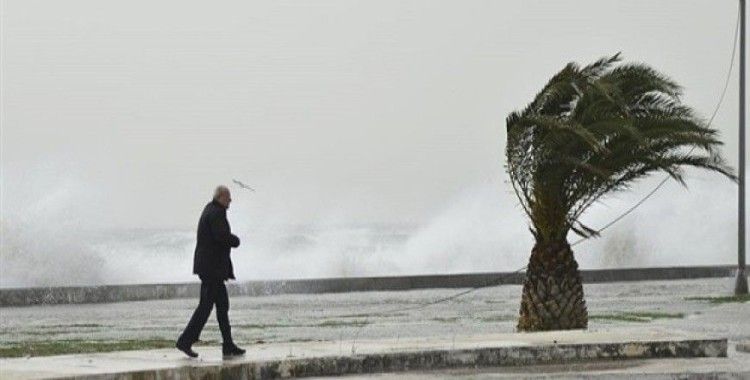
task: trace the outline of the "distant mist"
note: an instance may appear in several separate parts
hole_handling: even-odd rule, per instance
[[[238,280],[476,272],[516,270],[525,265],[533,242],[525,220],[513,197],[500,185],[483,184],[468,188],[422,224],[357,224],[348,219],[344,209],[330,215],[317,215],[311,224],[292,223],[306,218],[301,217],[284,221],[254,210],[254,196],[236,191],[235,202],[228,214],[234,230],[242,238],[242,246],[232,253]],[[131,283],[181,282],[195,280],[191,272],[194,228],[155,229],[122,229],[100,228],[76,216],[83,203],[85,188],[68,185],[51,192],[14,216],[3,214],[0,277],[2,287]],[[671,182],[634,213],[603,233],[601,238],[588,240],[574,248],[582,268],[614,268],[621,267],[731,264],[735,262],[735,185],[709,174],[696,172],[690,175],[688,190]],[[585,218],[592,227],[600,227],[632,204],[655,180],[639,185],[633,193],[620,193],[595,206]],[[578,238],[571,234],[570,242]]]

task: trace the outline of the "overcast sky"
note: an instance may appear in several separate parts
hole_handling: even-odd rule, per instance
[[[620,51],[627,61],[643,61],[672,76],[685,87],[685,101],[707,117],[714,109],[727,72],[737,11],[736,0],[447,1],[429,0],[240,1],[230,2],[65,0],[61,1],[2,0],[2,157],[2,212],[4,217],[64,201],[70,204],[63,212],[85,217],[88,224],[103,227],[191,227],[215,185],[237,177],[257,188],[257,194],[235,193],[236,204],[251,204],[256,215],[303,224],[331,214],[343,223],[422,223],[463,193],[477,186],[490,187],[510,219],[524,221],[510,196],[503,167],[506,114],[526,104],[547,79],[569,61],[587,62]],[[716,122],[726,142],[726,156],[735,163],[737,98],[736,72]],[[731,197],[734,186],[718,175],[700,177],[692,196],[680,199],[700,208],[705,196],[719,188]],[[735,212],[730,198],[717,213],[731,220]],[[653,200],[660,207],[672,208],[670,195]],[[621,209],[600,210],[603,220]],[[649,190],[641,185],[635,193]]]

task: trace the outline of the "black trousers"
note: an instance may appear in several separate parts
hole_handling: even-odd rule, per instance
[[[229,300],[226,287],[223,280],[201,276],[200,301],[183,333],[179,336],[178,341],[185,343],[192,344],[198,340],[201,332],[209,317],[214,305],[216,305],[217,319],[224,344],[229,344],[233,343],[228,315],[229,305]]]

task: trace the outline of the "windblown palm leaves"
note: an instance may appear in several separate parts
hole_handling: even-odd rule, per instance
[[[670,79],[644,64],[619,64],[621,57],[617,54],[584,67],[571,63],[557,73],[525,109],[510,114],[507,118],[507,168],[514,190],[531,221],[533,234],[538,242],[564,241],[570,230],[584,237],[596,236],[596,231],[580,223],[579,218],[593,203],[609,192],[626,189],[635,181],[653,172],[663,171],[684,185],[682,167],[689,166],[716,171],[734,179],[734,174],[716,150],[721,145],[716,130],[712,129],[689,108],[680,102],[681,87]]]

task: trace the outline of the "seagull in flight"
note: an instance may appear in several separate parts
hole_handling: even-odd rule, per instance
[[[232,181],[240,187],[244,189],[251,190],[249,191],[255,192],[255,190],[249,186],[240,181],[236,180],[237,179],[232,179]]]

